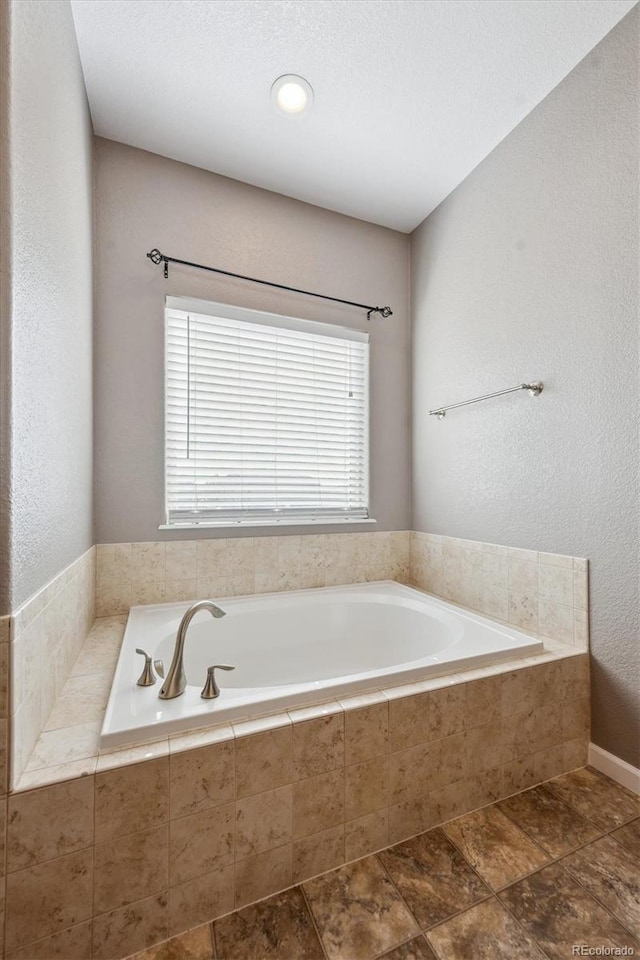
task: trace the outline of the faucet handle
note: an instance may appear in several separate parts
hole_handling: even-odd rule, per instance
[[[143,670],[137,681],[137,685],[142,686],[151,686],[155,684],[156,680],[152,665],[152,657],[140,648],[136,648],[136,653],[144,656],[145,660]]]
[[[158,659],[154,661],[154,665],[156,672],[160,678],[165,679],[165,673],[163,660]]]
[[[201,697],[204,699],[213,699],[218,697],[220,693],[220,689],[215,678],[215,669],[222,669],[227,671],[234,670],[235,666],[219,664],[217,665],[208,666],[205,685],[201,693]]]

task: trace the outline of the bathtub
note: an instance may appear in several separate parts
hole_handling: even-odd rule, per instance
[[[162,680],[149,688],[135,685],[144,661],[135,651],[138,646],[169,668],[179,622],[190,604],[186,602],[131,607],[100,737],[102,750],[175,734],[200,727],[266,715],[349,695],[484,666],[506,659],[531,656],[542,652],[543,644],[535,638],[412,588],[390,581],[385,581],[219,600],[228,616],[215,621],[206,611],[196,614],[187,633],[184,656],[188,685],[184,693],[171,701],[157,698]],[[209,664],[234,664],[234,672],[216,672],[222,694],[215,700],[204,700],[200,696]]]

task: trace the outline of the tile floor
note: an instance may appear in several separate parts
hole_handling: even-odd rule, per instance
[[[195,929],[137,955],[136,960],[390,960],[561,960],[579,955],[573,948],[628,948],[623,955],[640,956],[640,799],[591,768],[583,768],[471,813],[359,861],[351,863]]]

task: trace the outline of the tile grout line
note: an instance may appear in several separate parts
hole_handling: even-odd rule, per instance
[[[329,956],[314,914],[311,903],[304,888],[304,884],[300,883],[299,885],[305,906],[311,919],[311,922],[318,938],[321,949],[324,957],[329,960]]]

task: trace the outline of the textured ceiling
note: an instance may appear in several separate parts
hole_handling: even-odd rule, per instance
[[[633,6],[636,0],[71,0],[95,133],[349,215],[410,232],[560,81]],[[297,120],[277,114],[270,101],[270,85],[283,72],[306,76],[316,93],[313,109]]]

